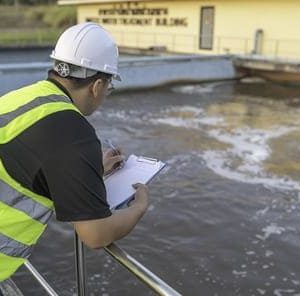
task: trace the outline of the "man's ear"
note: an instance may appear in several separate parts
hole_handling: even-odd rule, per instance
[[[91,83],[90,88],[91,91],[94,97],[98,97],[100,90],[101,92],[101,87],[103,87],[102,84],[102,80],[100,79],[99,79],[95,80],[95,81]]]

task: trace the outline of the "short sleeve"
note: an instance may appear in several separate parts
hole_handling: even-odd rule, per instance
[[[111,215],[110,209],[106,199],[106,192],[103,177],[102,153],[101,144],[94,130],[84,118],[74,118],[72,121],[72,129],[64,126],[60,128],[60,135],[57,140],[57,147],[53,149],[43,163],[36,177],[36,184],[42,179],[43,187],[47,189],[47,194],[53,201],[57,220],[64,221],[79,221],[97,219],[107,217]]]
[[[99,145],[93,141],[87,141],[69,147],[54,157],[49,158],[43,168],[43,173],[47,182],[49,193],[54,203],[55,211],[57,220],[64,221],[78,221],[96,219],[107,217],[111,214],[106,199],[106,192],[104,183],[102,178],[101,159],[101,150]]]

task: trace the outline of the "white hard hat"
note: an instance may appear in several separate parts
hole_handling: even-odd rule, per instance
[[[63,69],[62,74],[63,77],[70,76],[80,78],[87,78],[99,72],[110,74],[117,80],[121,80],[118,71],[118,49],[114,40],[101,26],[95,23],[87,22],[70,27],[62,33],[57,42],[55,48],[50,56],[53,59],[62,63],[55,66],[54,70]],[[72,65],[77,66],[79,67],[72,67]]]

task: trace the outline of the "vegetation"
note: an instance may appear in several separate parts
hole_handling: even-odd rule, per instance
[[[61,30],[53,29],[49,29],[43,28],[45,29],[33,29],[27,30],[25,29],[1,31],[0,36],[0,47],[11,47],[34,46],[44,46],[53,45],[61,32]]]
[[[16,6],[21,4],[24,5],[38,5],[45,4],[49,5],[52,4],[56,4],[57,1],[55,0],[0,0],[0,5],[12,5]]]
[[[6,46],[10,45],[14,46],[37,45],[53,44],[56,40],[59,34],[67,27],[76,23],[76,8],[74,7],[51,5],[16,5],[18,6],[10,5],[0,5],[0,46]],[[19,0],[20,3],[33,4],[37,3],[53,2],[52,0],[44,1],[41,0],[37,1],[31,0],[23,1]],[[0,4],[4,2],[10,4],[15,1],[4,0],[0,0]]]

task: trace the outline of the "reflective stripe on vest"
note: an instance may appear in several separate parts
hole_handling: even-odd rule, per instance
[[[33,247],[45,229],[46,225],[52,214],[53,210],[53,204],[50,199],[35,193],[25,188],[8,174],[0,158],[0,282],[11,276],[25,261],[29,256]],[[33,124],[51,114],[65,110],[71,110],[80,113],[78,109],[73,105],[68,97],[58,88],[52,83],[48,81],[42,81],[32,85],[12,92],[0,98],[0,144],[4,145],[13,139]]]
[[[26,245],[12,239],[4,235],[0,234],[0,245],[4,247],[1,249],[1,253],[2,253],[8,256],[17,257],[21,257],[25,259],[29,257],[31,253],[33,247],[29,247]]]
[[[35,202],[32,198],[27,197],[26,195],[22,194],[14,189],[10,186],[5,183],[1,180],[0,181],[1,202],[5,203],[5,204],[18,210],[25,213],[32,218],[44,224],[49,220],[49,214],[47,214],[48,208],[39,203]]]
[[[6,125],[13,119],[39,106],[47,103],[56,102],[64,102],[68,103],[71,101],[67,98],[66,98],[56,95],[51,95],[53,96],[40,97],[36,98],[32,101],[23,106],[22,106],[17,109],[10,112],[4,113],[6,114],[1,114],[0,121],[0,128],[4,127]]]

